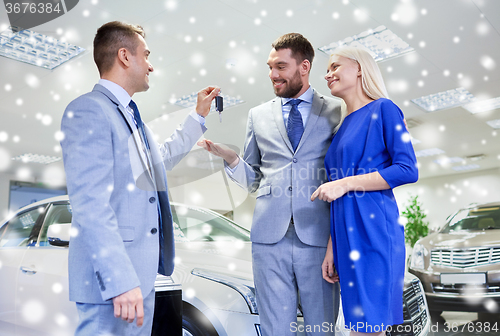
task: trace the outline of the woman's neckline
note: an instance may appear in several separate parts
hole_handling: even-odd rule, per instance
[[[374,100],[373,100],[356,110],[350,113],[346,116],[346,118],[355,113],[359,111],[368,106],[374,102],[375,102],[381,98]]]

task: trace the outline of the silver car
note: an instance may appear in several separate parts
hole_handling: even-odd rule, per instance
[[[443,311],[457,311],[498,313],[500,304],[500,202],[469,206],[458,211],[449,217],[446,225],[439,230],[418,241],[414,246],[409,271],[418,277],[423,284],[431,313],[437,317]]]
[[[249,231],[217,213],[207,209],[172,203],[176,242],[175,271],[171,277],[158,276],[155,286],[156,294],[156,306],[152,335],[227,336],[260,336],[260,329],[258,311],[253,283]],[[68,300],[67,255],[70,237],[71,209],[67,195],[45,200],[20,209],[16,214],[0,225],[0,335],[66,336],[73,334],[77,323],[76,305]],[[404,306],[405,325],[394,326],[391,335],[418,335],[425,336],[429,330],[428,310],[420,281],[412,275],[405,283]],[[300,335],[305,334],[300,305],[297,310],[299,324],[291,327]],[[337,335],[348,335],[349,331],[344,327],[343,316],[341,311],[336,327]],[[180,320],[177,326],[175,315]]]

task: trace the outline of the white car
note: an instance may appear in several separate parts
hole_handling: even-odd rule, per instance
[[[153,335],[232,336],[260,336],[259,316],[252,277],[251,244],[248,231],[230,220],[211,210],[172,203],[176,240],[176,266],[172,277],[157,276],[156,286],[156,304]],[[34,203],[21,209],[12,217],[0,225],[0,336],[13,335],[32,336],[66,336],[73,335],[78,319],[75,304],[68,300],[67,255],[70,236],[71,208],[67,195]],[[420,281],[414,277],[407,280],[404,295],[404,305],[405,323],[393,328],[391,335],[404,335],[425,336],[429,330],[428,310]],[[341,311],[337,324],[337,334],[349,335],[349,331],[343,328],[343,317]],[[299,305],[297,309],[299,324],[292,327],[302,336],[304,328]]]

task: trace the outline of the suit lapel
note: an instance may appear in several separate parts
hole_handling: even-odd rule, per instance
[[[322,112],[324,104],[324,98],[318,94],[314,91],[312,104],[310,114],[308,118],[307,124],[305,126],[304,132],[298,145],[296,151],[297,152],[310,134],[313,130],[319,117]]]
[[[110,99],[117,107],[117,108],[126,122],[129,128],[131,133],[133,133],[136,128],[134,121],[129,118],[128,119],[127,111],[125,111],[124,107],[122,107],[117,98],[107,89],[103,86],[99,84],[96,84],[93,90],[96,91],[100,92]]]
[[[165,167],[164,169],[163,159],[159,150],[153,134],[149,127],[146,125],[144,125],[147,138],[150,145],[150,157],[151,165],[152,169],[151,170],[153,181],[155,185],[156,190],[161,191],[166,191],[167,182],[166,178]]]
[[[293,153],[293,147],[288,137],[288,135],[285,127],[282,109],[282,105],[281,98],[278,97],[273,100],[272,105],[272,113],[273,115],[279,131],[281,135],[283,140],[291,152]]]
[[[122,115],[127,121],[129,125],[133,130],[132,135],[144,168],[148,173],[150,178],[154,180],[151,172],[152,162],[148,151],[145,147],[145,142],[141,139],[141,135],[137,127],[127,111],[120,105],[118,105],[118,109]],[[149,142],[153,145],[154,143]]]
[[[149,169],[148,168],[148,162],[147,151],[144,151],[143,146],[143,142],[140,137],[137,127],[129,114],[125,109],[119,102],[117,98],[107,89],[101,85],[97,84],[94,86],[94,90],[102,93],[108,97],[117,107],[117,109],[125,120],[134,139],[134,142],[138,151],[140,157],[145,171],[148,171],[150,178],[153,178]]]

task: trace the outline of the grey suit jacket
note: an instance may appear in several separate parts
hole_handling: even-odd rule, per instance
[[[246,182],[233,179],[236,183],[243,184],[251,192],[256,192],[257,196],[251,231],[251,241],[257,243],[272,244],[281,240],[287,231],[292,215],[296,232],[300,240],[307,245],[326,247],[330,232],[330,210],[329,203],[318,200],[311,202],[310,197],[319,185],[327,181],[324,159],[332,139],[335,127],[340,121],[340,105],[338,101],[321,95],[314,91],[311,111],[302,137],[295,153],[288,138],[282,113],[281,97],[276,98],[250,110],[248,118],[246,141],[244,148],[243,163],[235,169],[245,169]]]
[[[206,129],[196,120],[189,115],[181,127],[161,145],[157,145],[150,130],[146,127],[148,141],[151,146],[150,155],[146,155],[137,129],[131,117],[107,89],[98,84],[91,92],[81,96],[70,103],[63,116],[61,128],[66,136],[61,143],[66,174],[68,191],[73,213],[72,234],[69,250],[69,280],[70,300],[85,303],[111,303],[110,299],[140,285],[144,297],[152,291],[158,270],[167,275],[172,273],[174,253],[172,222],[167,191],[166,170],[170,169],[186,155]],[[161,238],[164,246],[163,253],[159,254]],[[157,218],[160,209],[162,224]],[[160,239],[160,228],[164,234]]]

